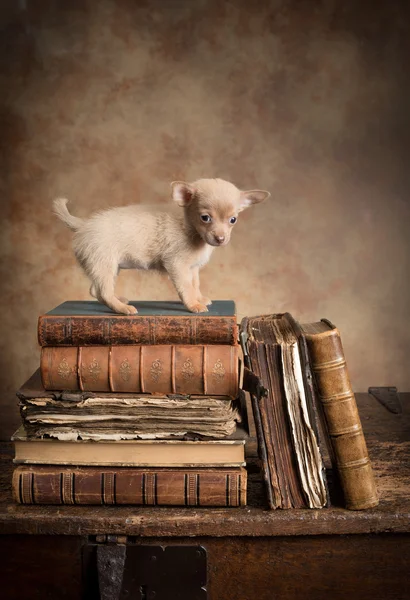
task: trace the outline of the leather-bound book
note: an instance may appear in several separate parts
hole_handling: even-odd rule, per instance
[[[253,371],[244,378],[244,386],[251,394],[258,437],[259,452],[270,508],[322,508],[328,504],[328,493],[319,437],[319,416],[317,410],[306,344],[299,326],[289,313],[246,318],[241,323],[241,338],[246,366]]]
[[[43,386],[47,390],[75,390],[99,392],[132,393],[137,392],[145,393],[180,394],[185,395],[196,394],[226,396],[233,398],[238,396],[238,346],[224,345],[190,345],[109,346],[64,347],[42,347],[40,368]]]
[[[236,345],[238,340],[238,331],[234,301],[214,301],[207,313],[195,314],[190,312],[179,302],[164,302],[144,301],[131,303],[138,309],[138,314],[130,316],[116,314],[104,305],[94,301],[67,301],[38,318],[38,339],[40,346],[138,345],[177,344],[194,345],[199,344]]]
[[[247,473],[245,468],[157,469],[76,467],[20,466],[14,470],[12,484],[14,499],[21,504],[90,505],[122,505],[220,507],[237,507],[246,505]]]
[[[355,398],[351,386],[339,330],[328,320],[323,319],[319,322],[301,325],[307,342],[318,393],[322,404],[328,431],[347,507],[352,510],[358,510],[373,507],[378,504],[378,499],[374,476],[367,449]]]

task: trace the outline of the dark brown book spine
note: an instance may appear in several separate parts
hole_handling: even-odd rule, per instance
[[[311,358],[315,379],[323,409],[328,431],[334,454],[347,508],[353,510],[359,510],[377,506],[378,498],[373,471],[369,457],[355,398],[350,381],[340,335],[338,329],[328,323],[332,328],[325,332],[305,334]]]
[[[246,365],[244,370],[243,389],[249,392],[251,397],[252,407],[258,444],[258,453],[262,475],[266,485],[267,498],[270,509],[277,509],[280,505],[280,496],[277,476],[275,473],[271,480],[271,473],[269,469],[267,451],[267,445],[265,440],[261,414],[261,409],[260,405],[267,394],[267,390],[262,387],[260,383],[260,379],[250,370],[250,362],[249,358],[246,354],[244,361]]]
[[[177,344],[200,345],[204,344],[227,345],[237,345],[238,329],[235,316],[225,317],[220,316],[216,317],[186,316],[177,317],[157,316],[115,316],[111,317],[61,316],[50,316],[44,315],[39,317],[38,324],[38,339],[40,346],[125,345],[144,345]]]
[[[132,346],[50,347],[42,348],[40,367],[43,386],[47,390],[73,390],[101,392],[180,394],[186,395],[195,394],[226,396],[236,398],[238,394],[238,346],[193,346],[163,346]]]
[[[246,318],[242,321],[240,338],[243,345],[246,362],[265,390],[265,396],[252,394],[256,427],[261,429],[258,436],[263,473],[267,484],[269,504],[270,508],[320,508],[328,505],[328,493],[324,466],[318,443],[314,392],[308,361],[307,347],[302,337],[302,332],[290,314],[285,314]],[[297,399],[291,388],[292,383],[295,389],[301,384]]]
[[[124,505],[171,506],[234,507],[246,505],[247,473],[244,468],[186,470],[182,469],[169,469],[103,468],[81,467],[19,466],[14,470],[12,483],[13,497],[19,504],[93,505]]]

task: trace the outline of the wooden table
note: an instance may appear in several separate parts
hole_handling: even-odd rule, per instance
[[[0,565],[1,598],[30,600],[36,598],[59,599],[99,598],[98,589],[87,571],[92,550],[101,545],[125,544],[129,546],[203,546],[207,556],[207,600],[343,599],[380,600],[410,599],[410,394],[402,394],[403,415],[391,414],[370,395],[360,394],[357,399],[381,499],[377,509],[355,512],[336,507],[320,510],[267,511],[263,486],[255,462],[250,460],[248,506],[241,509],[190,509],[120,507],[57,507],[21,506],[13,503],[10,494],[12,448],[10,444],[3,444],[0,501]],[[155,598],[142,589],[131,598]],[[164,596],[160,594],[154,600],[161,600]]]

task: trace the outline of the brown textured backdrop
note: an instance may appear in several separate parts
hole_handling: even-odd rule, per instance
[[[19,423],[14,391],[38,365],[39,355],[36,343],[37,316],[66,299],[88,298],[88,283],[76,265],[70,247],[71,234],[51,215],[50,202],[55,195],[68,195],[74,213],[82,217],[99,208],[130,203],[169,203],[169,183],[173,180],[220,176],[244,188],[262,187],[272,191],[272,199],[242,215],[228,247],[217,250],[202,276],[204,292],[214,298],[235,298],[240,316],[289,310],[301,321],[328,317],[341,328],[355,391],[364,391],[368,385],[395,385],[409,391],[409,242],[410,42],[408,2],[317,0],[230,1],[214,0],[69,0],[13,0],[1,2],[1,59],[2,235],[1,436],[8,436]],[[176,298],[168,279],[153,274],[126,272],[119,277],[120,292],[134,299]]]

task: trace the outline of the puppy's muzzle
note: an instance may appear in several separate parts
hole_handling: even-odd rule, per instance
[[[225,241],[225,236],[220,236],[214,235],[214,239],[216,244],[218,245],[222,245]]]

